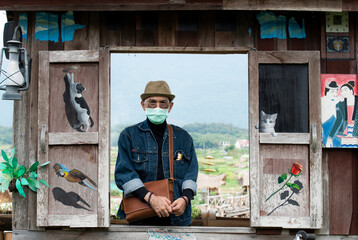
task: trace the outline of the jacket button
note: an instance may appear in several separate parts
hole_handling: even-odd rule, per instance
[[[153,169],[157,168],[155,167],[157,166],[153,166]]]
[[[154,151],[156,148],[157,147],[154,147]]]

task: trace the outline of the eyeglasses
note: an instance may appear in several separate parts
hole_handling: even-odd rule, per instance
[[[147,104],[148,108],[156,108],[159,102],[159,107],[163,109],[168,109],[170,104],[170,102],[166,100],[157,101],[152,99],[150,99],[146,101],[143,103]]]

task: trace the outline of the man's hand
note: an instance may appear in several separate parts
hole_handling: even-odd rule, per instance
[[[175,216],[179,216],[183,214],[186,208],[186,201],[181,197],[179,198],[172,203],[171,206],[173,210],[173,214],[175,214]],[[187,199],[187,197],[185,196],[183,197]]]
[[[170,217],[168,216],[172,213],[172,209],[170,200],[168,198],[161,196],[155,196],[153,193],[150,199],[150,205],[154,211],[155,211],[159,218],[160,217]],[[148,202],[150,194],[152,193],[148,192],[145,197],[144,199]]]

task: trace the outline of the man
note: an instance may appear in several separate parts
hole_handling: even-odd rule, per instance
[[[143,183],[158,180],[170,178],[169,163],[168,144],[168,131],[166,119],[173,106],[173,99],[176,97],[171,92],[168,84],[164,81],[151,81],[146,85],[144,93],[141,96],[141,105],[147,116],[146,120],[133,126],[124,129],[120,135],[118,143],[118,154],[115,172],[115,180],[118,187],[123,191],[125,196],[133,195],[146,202],[151,206],[156,213],[157,217],[141,220],[131,224],[155,225],[159,225],[163,226],[170,225],[184,226],[191,225],[191,200],[196,192],[196,183],[198,171],[198,164],[192,138],[184,129],[173,125],[173,137],[174,169],[173,202],[166,198],[152,194],[145,188]],[[125,217],[123,210],[119,209],[118,216]]]

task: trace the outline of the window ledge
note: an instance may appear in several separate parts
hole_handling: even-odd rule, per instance
[[[185,227],[177,226],[143,226],[121,225],[116,225],[112,224],[108,229],[108,231],[113,232],[146,232],[149,230],[147,229],[156,228],[160,228],[171,229],[180,230],[184,232],[193,233],[239,233],[244,234],[242,233],[249,234],[256,233],[255,229],[247,227],[222,227],[192,226]]]

